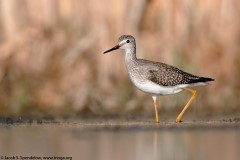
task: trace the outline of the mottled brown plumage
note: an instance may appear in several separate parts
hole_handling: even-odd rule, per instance
[[[174,86],[184,84],[188,84],[200,82],[205,82],[213,80],[214,79],[209,78],[199,77],[183,71],[175,67],[167,65],[167,64],[155,62],[157,69],[149,70],[148,76],[147,78],[153,82],[160,85],[165,86]]]

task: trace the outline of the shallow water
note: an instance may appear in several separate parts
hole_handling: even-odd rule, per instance
[[[210,159],[239,159],[240,155],[240,130],[237,128],[209,128],[205,129],[199,128],[191,129],[187,128],[185,129],[171,128],[173,129],[156,128],[144,129],[136,127],[128,127],[128,129],[114,128],[116,129],[109,129],[103,128],[97,129],[85,127],[81,127],[81,124],[47,124],[37,125],[22,124],[18,125],[4,125],[0,126],[0,153],[1,159],[13,158],[13,156],[17,159],[43,158],[45,156],[55,157],[55,159],[62,159],[66,158],[90,160],[92,159],[105,160],[113,160],[134,159],[138,160],[161,159],[175,160]]]

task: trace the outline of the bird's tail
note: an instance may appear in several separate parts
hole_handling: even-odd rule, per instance
[[[206,77],[200,77],[192,79],[191,79],[189,83],[201,83],[201,82],[205,83],[210,81],[214,81],[214,79]]]
[[[198,81],[199,80],[201,82],[205,82],[214,81],[214,79],[206,77],[199,77]]]

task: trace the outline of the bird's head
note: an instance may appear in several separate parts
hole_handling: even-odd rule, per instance
[[[104,52],[104,54],[110,52],[114,50],[120,49],[124,49],[125,50],[135,48],[136,44],[135,43],[135,38],[133,36],[129,35],[121,35],[123,36],[119,37],[118,42],[118,44],[112,48]]]

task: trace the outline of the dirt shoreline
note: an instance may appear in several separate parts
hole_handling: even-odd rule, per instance
[[[131,131],[138,130],[184,130],[204,129],[208,130],[209,129],[240,129],[240,118],[236,117],[226,118],[228,117],[212,118],[190,119],[186,120],[181,123],[175,123],[174,118],[164,119],[157,125],[152,117],[128,117],[122,116],[120,117],[87,117],[68,119],[24,119],[4,118],[0,118],[0,126],[15,127],[27,126],[38,127],[52,127],[61,128],[76,129],[86,131],[102,131],[106,130],[113,131],[127,130]]]

